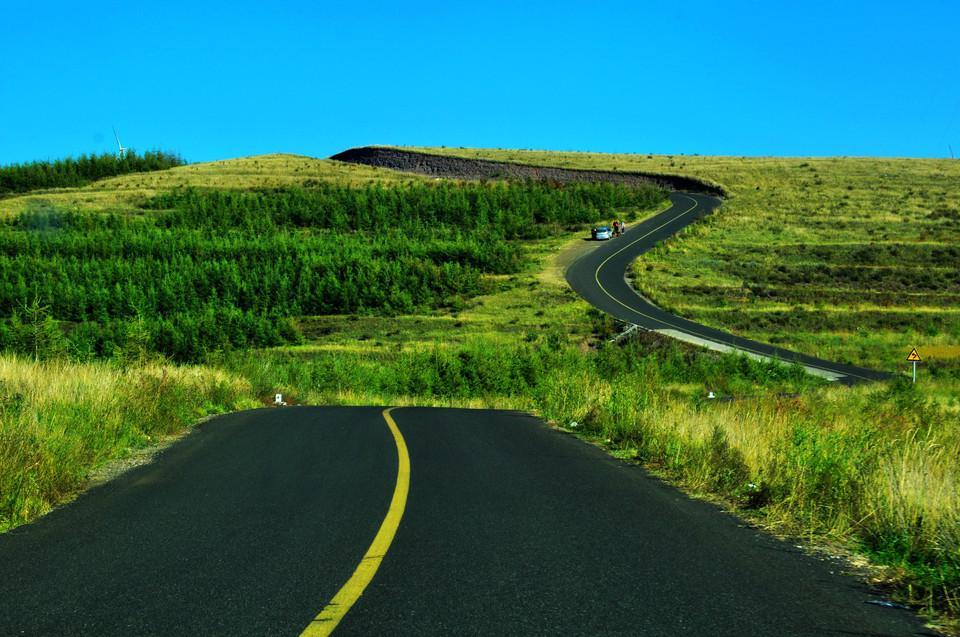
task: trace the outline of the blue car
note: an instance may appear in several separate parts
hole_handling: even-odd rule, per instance
[[[593,239],[598,240],[607,240],[613,237],[613,233],[611,227],[600,227],[592,229],[591,234]]]

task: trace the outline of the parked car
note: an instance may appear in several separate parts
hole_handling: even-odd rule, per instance
[[[606,240],[612,238],[613,235],[611,227],[599,227],[591,230],[591,235],[593,239],[598,240]]]

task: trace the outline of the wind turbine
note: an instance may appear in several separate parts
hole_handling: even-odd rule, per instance
[[[132,149],[128,148],[122,147],[115,129],[112,125],[111,127],[115,135],[116,140],[118,145],[118,154],[121,160],[124,158],[124,153]]]

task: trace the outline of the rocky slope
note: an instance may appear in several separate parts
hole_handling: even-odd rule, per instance
[[[397,171],[437,177],[473,180],[515,178],[562,182],[578,181],[623,183],[629,185],[656,184],[668,190],[699,193],[722,197],[726,193],[720,188],[689,177],[632,172],[589,170],[577,170],[435,155],[393,148],[375,147],[362,147],[347,150],[329,158],[334,160],[380,167]]]

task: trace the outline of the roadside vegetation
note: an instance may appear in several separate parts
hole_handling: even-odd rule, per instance
[[[124,177],[58,193],[33,194],[1,201],[6,221],[0,233],[3,285],[0,373],[0,529],[30,520],[78,491],[98,466],[185,428],[201,416],[270,403],[277,392],[292,404],[365,404],[467,406],[530,410],[733,510],[775,532],[866,552],[887,568],[874,573],[875,583],[890,587],[899,600],[945,617],[960,615],[960,506],[957,467],[960,433],[947,362],[938,385],[906,383],[837,388],[794,367],[708,352],[648,333],[610,343],[622,326],[580,301],[561,279],[564,268],[588,243],[586,228],[615,214],[632,222],[663,206],[662,194],[613,189],[536,183],[456,184],[296,157],[268,156]],[[728,214],[737,220],[757,187],[785,189],[794,169],[768,173],[768,160],[591,155],[482,151],[488,158],[565,167],[684,172],[726,185],[732,197],[722,210],[639,265],[644,287],[654,270],[680,263],[695,249],[706,249]],[[837,333],[854,338],[861,314],[836,311]],[[835,163],[830,174],[858,176],[862,160],[803,160]],[[76,300],[64,303],[53,273],[69,270]],[[355,269],[331,272],[339,288],[310,287],[343,261]],[[246,316],[254,323],[233,340],[230,316]],[[918,174],[947,170],[896,159]],[[162,304],[165,276],[183,279]],[[659,301],[683,312],[685,306],[645,287]],[[950,347],[948,323],[935,337],[940,347]],[[849,202],[851,216],[866,214],[860,202]],[[809,238],[809,253],[830,260]],[[192,340],[183,336],[191,320],[198,326]],[[945,233],[939,250],[958,244]],[[758,225],[752,220],[736,225],[744,233]],[[757,240],[776,236],[767,223]],[[874,359],[850,355],[852,362],[867,364]],[[824,227],[818,241],[837,236]],[[958,306],[940,298],[947,314]]]

